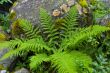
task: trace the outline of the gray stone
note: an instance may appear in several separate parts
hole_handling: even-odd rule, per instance
[[[41,6],[45,8],[51,13],[52,9],[57,8],[55,7],[59,7],[57,6],[62,4],[60,3],[62,3],[67,0],[17,0],[16,5],[11,8],[10,11],[12,10],[13,12],[13,9],[16,13],[17,17],[15,18],[24,18],[28,20],[34,24],[34,25],[39,23],[39,7]]]
[[[9,67],[11,63],[12,63],[14,59],[10,58],[8,58],[2,61],[0,61],[0,65],[3,65],[4,67],[5,68]],[[9,51],[7,50],[9,49],[2,49],[4,50],[0,50],[0,58]]]
[[[7,71],[5,70],[1,70],[0,73],[7,73]]]
[[[13,72],[16,73],[30,73],[27,69],[23,68],[20,69],[20,70]]]

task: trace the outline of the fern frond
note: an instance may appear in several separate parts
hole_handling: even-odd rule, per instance
[[[90,62],[91,64],[91,60],[92,59],[88,58],[89,57],[79,52],[75,52],[73,51],[71,55],[71,53],[61,52],[53,54],[50,58],[51,58],[52,66],[52,67],[57,69],[58,71],[58,73],[78,73],[78,70],[80,70],[79,66],[82,62],[85,66],[85,67],[89,66]],[[88,61],[87,63],[85,62]]]
[[[50,27],[52,27],[48,25],[52,25],[52,18],[45,9],[41,8],[40,9],[40,17],[41,21],[40,19],[42,25]]]
[[[6,60],[7,58],[11,58],[15,57],[14,54],[16,54],[17,51],[13,50],[8,51],[5,55],[3,55],[1,59],[0,57],[0,61]]]
[[[0,50],[4,49],[8,49],[8,52],[4,55],[2,56],[4,57],[0,58],[0,60],[4,60],[11,57],[13,53],[16,53],[14,49],[18,47],[22,44],[22,41],[19,39],[14,39],[16,40],[4,41],[0,41]]]
[[[65,16],[64,19],[66,22],[65,21],[66,30],[65,28],[66,32],[65,34],[68,35],[68,31],[69,32],[76,30],[78,28],[76,26],[78,25],[76,19],[77,21],[77,17],[78,13],[77,10],[75,6],[71,7],[71,8],[67,14],[66,18]]]
[[[30,52],[28,51],[33,51],[35,53],[41,53],[45,51],[45,50],[49,52],[50,50],[51,52],[52,48],[48,47],[45,42],[44,42],[42,38],[33,38],[35,39],[26,40],[21,42],[19,46],[14,48],[14,49],[11,50],[2,57],[1,60],[3,60],[11,56],[11,57],[14,56],[20,56],[25,55],[23,54]],[[8,46],[12,46],[15,44],[10,44],[12,45],[8,44]],[[13,41],[13,43],[18,43],[15,41]]]
[[[4,41],[0,41],[0,49],[4,49],[5,48],[9,49],[13,49],[21,45],[22,41],[19,39],[14,39],[16,40]]]
[[[43,52],[45,50],[49,51],[53,49],[49,47],[48,47],[46,43],[45,43],[41,37],[37,38],[36,38],[28,40],[23,42],[18,49],[19,49],[18,52],[21,53],[19,52],[23,53],[24,51],[24,53],[30,51],[37,52],[35,53]],[[19,55],[20,55],[20,54],[19,53]]]
[[[96,36],[102,33],[103,32],[110,30],[110,28],[103,26],[97,25],[93,25],[95,26],[89,26],[91,27],[81,29],[78,33],[78,31],[76,32],[72,32],[74,33],[70,32],[71,34],[70,33],[69,37],[64,39],[61,45],[61,48],[64,49],[72,48],[73,49],[77,46],[82,42],[85,40],[87,40],[87,38]]]
[[[69,53],[72,57],[76,63],[77,64],[79,64],[77,66],[79,67],[77,71],[80,71],[82,69],[80,68],[84,69],[85,68],[88,72],[86,73],[90,72],[88,73],[92,73],[92,67],[91,69],[90,64],[92,64],[92,60],[91,57],[86,54],[85,54],[81,52],[75,51],[73,51]],[[85,73],[85,72],[84,71],[84,73]],[[83,71],[83,70],[82,70],[82,71]]]
[[[53,40],[55,44],[58,48],[60,43],[61,45],[61,41],[62,41],[64,37],[64,33],[66,28],[64,27],[66,27],[65,24],[66,21],[62,18],[59,18],[55,20],[54,25],[53,32],[52,30],[53,35],[51,36],[50,36],[52,40],[52,42]]]
[[[73,59],[70,55],[64,52],[60,52],[62,53],[56,53],[51,56],[52,67],[54,68],[55,67],[58,71],[58,73],[77,73],[76,68],[74,67],[76,67],[72,59]]]
[[[51,17],[45,9],[41,8],[40,9],[40,17],[41,27],[42,25],[44,35],[48,36],[46,39],[47,41],[49,38],[49,36],[47,35],[52,35],[53,24],[52,26],[53,22],[52,24],[52,18]]]
[[[53,44],[59,46],[60,42],[61,44],[62,38],[66,35],[64,34],[68,35],[68,32],[73,31],[75,30],[73,29],[76,25],[77,13],[77,9],[74,7],[73,6],[69,12],[68,12],[66,17],[64,18],[56,19],[55,22],[53,20],[52,22],[52,18],[45,9],[41,8],[40,9],[40,20],[42,25],[43,31],[43,32],[46,36],[47,37],[46,40],[51,44]]]
[[[37,37],[39,33],[39,29],[38,28],[34,29],[34,26],[28,21],[24,19],[17,19],[12,25],[12,33],[15,34],[19,35],[20,34],[25,34],[25,37],[28,38],[33,38]]]
[[[29,63],[31,69],[36,69],[39,68],[37,67],[43,63],[41,62],[47,61],[48,56],[45,54],[36,54],[36,55],[31,57],[30,61],[30,65]]]
[[[44,36],[45,34],[45,40],[48,41],[49,44],[54,44],[56,42],[52,41],[58,37],[56,37],[54,36],[58,34],[56,31],[58,30],[54,29],[54,25],[52,21],[52,18],[45,9],[41,8],[40,9],[40,18],[41,24],[43,31]]]

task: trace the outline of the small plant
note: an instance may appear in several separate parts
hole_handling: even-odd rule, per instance
[[[96,56],[96,61],[93,62],[93,70],[94,68],[93,73],[109,73],[110,71],[110,64],[109,60],[105,57],[103,56],[105,55],[101,54],[101,52],[97,55]]]
[[[2,26],[3,30],[6,32],[8,32],[10,26],[10,22],[9,15],[1,14],[0,15],[0,26]]]

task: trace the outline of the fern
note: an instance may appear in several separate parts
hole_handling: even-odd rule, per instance
[[[58,68],[58,73],[77,73],[76,68],[75,70],[75,65],[72,59],[74,59],[68,54],[67,54],[60,52],[62,53],[59,53],[53,54],[51,58],[53,59],[51,59],[52,63],[52,67],[56,67],[57,70]]]
[[[29,39],[37,37],[40,32],[39,33],[39,28],[34,29],[34,28],[30,22],[24,19],[17,19],[12,25],[12,33],[16,35],[17,33],[17,35],[21,34],[25,34],[25,38],[31,38]]]
[[[41,8],[40,9],[40,17],[41,25],[43,30],[43,34],[44,34],[46,38],[44,39],[49,42],[49,44],[53,43],[53,41],[55,37],[53,39],[52,37],[56,34],[58,33],[53,33],[57,30],[55,29],[56,30],[52,29],[55,27],[53,27],[52,18],[51,17],[45,9]]]
[[[37,69],[40,65],[40,63],[41,65],[43,61],[48,61],[48,56],[45,54],[36,54],[36,55],[31,57],[30,61],[31,63],[30,64],[30,68],[33,69]]]
[[[110,30],[110,28],[103,26],[96,25],[92,26],[89,26],[91,27],[81,29],[78,33],[78,31],[76,32],[71,33],[70,31],[70,35],[62,41],[61,48],[64,49],[72,48],[76,48],[76,46],[77,46],[82,42],[85,40],[87,40],[87,38],[99,35],[100,34],[103,32]]]
[[[64,38],[66,34],[67,36],[69,31],[70,32],[74,30],[76,30],[77,26],[76,28],[77,24],[77,21],[76,23],[77,17],[77,11],[75,7],[73,6],[69,12],[67,13],[66,17],[57,19],[55,19],[55,22],[54,20],[53,22],[51,17],[46,10],[41,8],[40,11],[40,20],[43,27],[42,27],[44,31],[42,32],[44,33],[48,36],[46,36],[47,38],[46,39],[49,43],[59,46],[60,42],[61,44],[62,38]]]
[[[89,68],[89,64],[91,64],[91,62],[92,62],[90,57],[86,56],[86,55],[76,51],[72,51],[74,52],[68,53],[62,52],[53,54],[51,57],[52,65],[52,67],[56,67],[54,68],[58,69],[58,73],[78,73],[78,64],[76,64],[82,62],[86,67],[87,68]]]
[[[16,40],[4,41],[0,41],[0,48],[3,49],[4,48],[13,49],[17,46],[18,46],[23,42],[19,39],[14,39]]]
[[[85,70],[90,72],[91,73],[92,73],[92,68],[90,66],[92,62],[92,61],[91,57],[86,54],[76,51],[73,51],[69,53],[72,57],[74,60],[73,61],[77,60],[76,61],[76,65],[81,69],[78,70],[82,69],[82,72],[84,72],[83,69],[87,69]]]
[[[45,9],[41,8],[40,9],[40,17],[41,25],[43,29],[44,32],[42,33],[47,34],[51,34],[52,30],[52,26],[53,28],[52,23],[52,18],[51,17]],[[47,37],[47,39],[48,39],[48,38]]]
[[[49,56],[49,57],[45,54],[37,54],[36,56],[32,56],[30,60],[30,68],[32,69],[36,69],[44,62],[52,61],[50,62],[52,63],[51,66],[53,68],[55,68],[55,70],[58,70],[58,73],[78,73],[78,71],[80,68],[79,68],[83,63],[83,67],[82,68],[86,68],[90,71],[92,71],[90,67],[89,68],[89,64],[91,64],[91,62],[92,62],[90,57],[85,54],[75,51],[73,51],[69,53],[65,52],[60,52],[54,53],[54,54]],[[77,57],[78,56],[80,57]]]
[[[7,58],[11,56],[23,56],[24,54],[30,52],[28,51],[33,51],[35,53],[40,53],[45,51],[45,50],[49,51],[53,50],[53,49],[47,46],[45,42],[44,42],[42,38],[33,38],[35,39],[25,40],[21,41],[23,42],[19,41],[12,41],[8,43],[6,41],[6,43],[1,42],[4,43],[1,45],[5,45],[3,44],[7,45],[5,44],[7,43],[8,47],[6,48],[11,48],[11,50],[3,56],[0,60],[6,59]],[[10,46],[12,47],[9,47]],[[15,47],[16,46],[18,47]]]
[[[78,25],[77,23],[77,19],[78,13],[77,15],[77,10],[74,5],[67,14],[67,15],[68,16],[64,17],[66,29],[64,30],[66,30],[65,34],[68,35],[68,32],[75,31],[76,30]]]
[[[59,73],[84,73],[88,72],[92,73],[92,71],[90,67],[89,66],[91,63],[91,58],[87,55],[80,52],[74,50],[84,41],[88,39],[87,38],[91,37],[95,37],[103,32],[110,30],[110,28],[103,26],[96,25],[85,28],[84,28],[77,30],[75,29],[77,28],[76,25],[77,25],[76,20],[77,19],[76,16],[77,14],[75,9],[74,11],[74,6],[67,15],[66,17],[57,19],[54,21],[53,21],[51,16],[48,14],[46,10],[42,8],[41,7],[40,12],[41,30],[38,26],[39,29],[34,29],[34,25],[33,27],[32,24],[26,20],[22,19],[19,19],[12,24],[12,29],[13,33],[17,34],[17,35],[21,34],[25,37],[24,38],[20,37],[16,37],[18,38],[13,40],[7,41],[0,41],[0,48],[7,48],[11,49],[0,59],[3,60],[9,57],[18,56],[24,56],[25,52],[26,54],[31,52],[37,55],[32,55],[31,59],[30,60],[30,68],[33,70],[37,69],[42,65],[46,65],[42,62],[51,63],[51,67],[48,67],[53,69]],[[51,69],[47,72],[49,73],[49,71],[52,73]],[[40,34],[39,35],[39,30],[42,33]],[[19,33],[16,33],[16,31],[19,31]]]
[[[54,30],[53,28],[54,32],[53,31],[54,35],[55,36],[52,36],[53,41],[55,41],[55,45],[58,47],[61,45],[59,45],[65,36],[64,35],[64,34],[66,30],[65,26],[66,28],[65,24],[65,20],[63,18],[59,18],[55,20],[54,25]]]
[[[56,39],[59,37],[55,35],[58,35],[57,29],[53,29],[55,28],[54,24],[52,20],[52,18],[45,9],[41,8],[40,9],[40,18],[41,24],[43,31],[42,31],[45,36],[44,36],[46,41],[48,41],[48,43],[50,46],[54,46],[54,48],[56,43],[57,45]]]

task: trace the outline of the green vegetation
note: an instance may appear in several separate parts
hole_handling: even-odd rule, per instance
[[[5,59],[14,57],[19,59],[18,63],[16,64],[15,68],[20,68],[25,67],[31,71],[33,73],[109,73],[110,71],[110,63],[109,59],[110,53],[109,31],[110,31],[109,23],[105,23],[107,24],[105,26],[99,25],[99,23],[95,21],[96,19],[101,17],[107,13],[107,12],[100,14],[100,8],[98,8],[94,9],[95,6],[98,6],[94,2],[90,4],[93,6],[93,10],[93,18],[86,17],[84,17],[89,15],[88,11],[87,13],[83,12],[82,15],[78,15],[78,11],[75,6],[72,6],[70,10],[66,13],[65,12],[64,17],[54,17],[47,12],[44,8],[40,8],[39,16],[40,22],[41,23],[36,26],[32,24],[27,20],[23,19],[18,19],[11,24],[11,29],[10,34],[5,34],[5,32],[0,32],[0,50],[5,49],[3,48],[7,48],[10,50],[1,58],[0,59],[1,61]],[[89,6],[83,1],[79,2],[81,6],[82,4],[82,7],[86,8]],[[80,19],[79,20],[79,16],[81,16],[84,18]],[[10,38],[6,37],[6,35],[10,35]],[[79,21],[83,21],[81,20],[86,20],[82,23]],[[8,30],[10,25],[6,26]],[[85,23],[88,23],[88,25],[83,25]],[[93,22],[91,25],[91,20]],[[2,27],[6,27],[4,26],[2,25]],[[4,16],[1,17],[5,18]],[[5,21],[5,19],[2,20]],[[78,25],[81,24],[82,24],[82,25]]]
[[[10,0],[1,0],[0,3],[1,4],[9,2],[12,3],[12,1]]]

